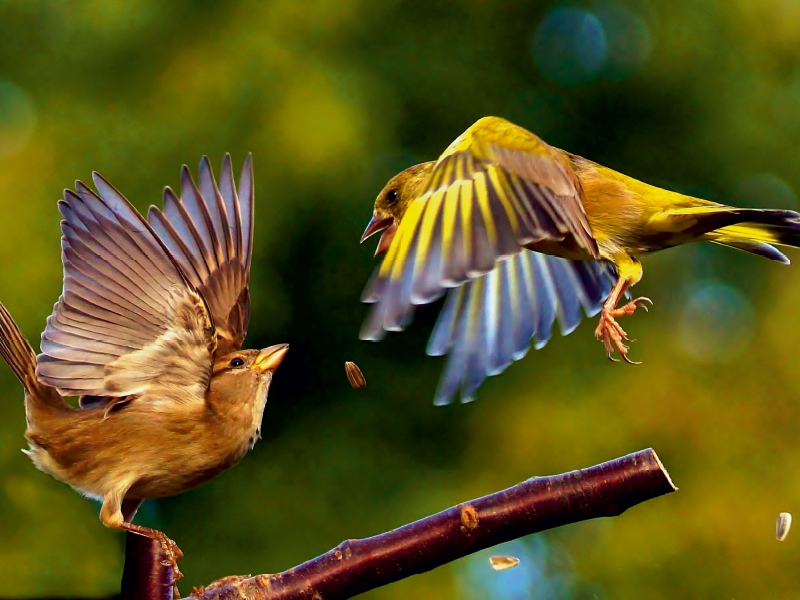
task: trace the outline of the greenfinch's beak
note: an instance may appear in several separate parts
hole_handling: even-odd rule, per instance
[[[283,359],[289,348],[289,344],[278,344],[266,348],[260,351],[256,357],[250,368],[262,373],[268,370],[274,370],[279,366]]]
[[[378,256],[382,254],[388,250],[395,235],[397,229],[397,225],[393,222],[387,229],[385,229],[380,239],[374,255]]]
[[[382,217],[378,215],[374,215],[370,221],[361,238],[360,242],[362,243],[371,236],[388,228],[393,224],[393,217]]]

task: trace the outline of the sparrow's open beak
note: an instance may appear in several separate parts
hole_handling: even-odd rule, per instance
[[[361,238],[360,242],[362,243],[371,236],[388,228],[393,224],[393,217],[381,217],[375,214],[370,221]]]
[[[289,348],[289,344],[278,344],[266,348],[260,351],[256,357],[250,368],[263,373],[268,370],[275,370],[281,363]]]

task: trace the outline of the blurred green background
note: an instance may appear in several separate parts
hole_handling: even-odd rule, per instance
[[[434,158],[475,119],[489,114],[507,117],[559,146],[651,183],[733,204],[797,208],[800,185],[800,4],[781,0],[595,2],[334,0],[210,1],[90,1],[0,0],[0,297],[34,341],[60,292],[59,219],[55,204],[63,189],[99,170],[142,210],[159,201],[163,185],[178,186],[179,167],[208,154],[216,166],[229,151],[238,170],[247,152],[254,153],[257,207],[249,347],[289,341],[292,349],[277,374],[264,418],[264,438],[237,468],[180,497],[147,503],[139,521],[164,529],[185,551],[183,591],[228,574],[279,572],[325,551],[344,539],[372,535],[528,478],[584,467],[652,445],[681,491],[633,509],[618,518],[573,525],[494,550],[522,557],[520,567],[495,574],[482,554],[365,595],[369,599],[682,598],[788,598],[800,596],[800,533],[775,541],[775,519],[780,511],[800,513],[800,370],[800,270],[723,248],[695,245],[645,259],[645,277],[635,290],[656,300],[655,308],[626,321],[639,367],[609,364],[589,322],[487,381],[474,404],[436,408],[430,403],[443,362],[423,354],[439,306],[419,310],[411,331],[377,344],[357,341],[365,309],[358,297],[375,263],[372,244],[357,244],[377,193],[389,177],[413,163]],[[8,369],[0,370],[0,579],[7,596],[101,596],[116,592],[121,572],[124,536],[99,524],[97,505],[35,469],[24,455],[22,390]],[[368,381],[364,391],[355,393],[344,378],[344,360],[359,363]]]

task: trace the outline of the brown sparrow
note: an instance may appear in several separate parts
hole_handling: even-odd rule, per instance
[[[181,198],[166,187],[163,212],[151,206],[146,222],[125,198],[99,175],[92,174],[98,194],[77,181],[76,192],[66,190],[60,203],[64,276],[63,291],[42,335],[41,352],[37,357],[6,309],[0,305],[0,353],[25,387],[28,455],[38,468],[88,496],[103,500],[99,518],[106,526],[134,532],[159,541],[178,578],[177,561],[182,555],[176,544],[161,532],[130,522],[143,499],[178,495],[236,464],[257,441],[272,375],[289,348],[285,343],[260,350],[241,350],[249,319],[249,293],[254,195],[251,157],[245,161],[237,194],[232,176],[230,157],[225,156],[218,187],[206,157],[200,163],[198,189],[185,166],[181,173]],[[63,397],[78,395],[80,408],[72,408]]]

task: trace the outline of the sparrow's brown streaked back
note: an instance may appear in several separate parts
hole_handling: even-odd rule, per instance
[[[257,440],[272,375],[287,351],[285,343],[259,350],[241,350],[249,320],[250,302],[248,293],[253,221],[253,181],[251,157],[245,161],[237,194],[232,176],[230,157],[225,156],[218,188],[207,159],[202,158],[196,187],[186,167],[182,170],[180,199],[170,188],[165,189],[163,212],[152,206],[146,222],[122,195],[97,173],[92,175],[98,194],[77,181],[77,193],[67,190],[60,202],[64,279],[63,292],[42,336],[41,353],[37,357],[5,308],[0,305],[0,353],[25,387],[28,453],[37,467],[85,494],[102,500],[101,521],[107,526],[132,531],[159,541],[179,576],[176,563],[182,553],[165,534],[130,522],[142,500],[181,493],[237,463]],[[62,396],[80,396],[80,409],[69,406]]]

